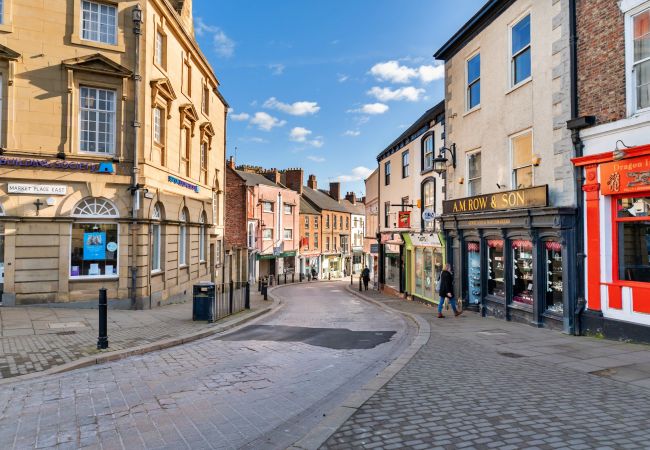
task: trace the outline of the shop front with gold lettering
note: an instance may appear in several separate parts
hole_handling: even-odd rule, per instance
[[[573,296],[564,280],[575,275],[575,209],[549,207],[548,187],[544,185],[530,188],[444,201],[442,221],[445,234],[447,260],[453,265],[457,295],[468,308],[477,310],[486,315],[558,329],[570,329],[573,319],[569,312]]]

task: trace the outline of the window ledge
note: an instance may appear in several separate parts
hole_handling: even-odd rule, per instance
[[[532,76],[531,76],[515,85],[506,91],[505,95],[508,95],[527,85],[533,81],[533,80]]]
[[[421,171],[420,174],[421,175],[423,175],[428,174],[433,172],[433,167],[429,168],[427,168]]]
[[[0,33],[12,33],[13,31],[13,23],[11,22],[7,22],[9,23],[1,23],[0,26]]]
[[[465,117],[473,113],[481,110],[481,106],[480,104],[463,113],[462,117]]]
[[[179,264],[179,269],[186,269],[190,266],[187,264]]]
[[[118,44],[109,44],[87,40],[82,39],[75,35],[73,35],[70,40],[72,44],[74,44],[92,48],[97,48],[110,51],[121,53],[125,53],[126,49],[124,43],[118,39]],[[119,27],[118,30],[119,33]]]
[[[92,152],[77,150],[77,154],[84,157],[84,158],[95,159],[105,161],[113,161],[111,160],[116,157],[115,153],[104,153]]]
[[[115,281],[119,280],[119,276],[117,275],[112,275],[108,276],[81,276],[69,277],[69,281],[74,282],[91,281],[95,281],[106,280]]]
[[[151,275],[154,276],[162,275],[163,273],[163,271],[161,269],[151,270]]]

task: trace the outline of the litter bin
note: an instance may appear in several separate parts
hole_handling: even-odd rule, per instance
[[[215,305],[215,284],[211,282],[201,282],[193,286],[193,321],[206,321],[213,322],[215,318],[214,303]]]

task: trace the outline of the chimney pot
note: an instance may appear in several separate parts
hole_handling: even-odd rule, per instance
[[[310,174],[308,178],[308,182],[307,184],[310,189],[317,190],[317,180],[315,175],[311,174]]]

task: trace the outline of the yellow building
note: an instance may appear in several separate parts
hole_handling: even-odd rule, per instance
[[[191,0],[63,0],[40,2],[25,0],[0,0],[2,14],[0,28],[0,174],[2,299],[5,305],[42,303],[96,301],[98,288],[105,287],[117,306],[147,308],[188,298],[192,284],[200,280],[222,280],[223,201],[226,103],[218,91],[218,80],[193,36]]]

